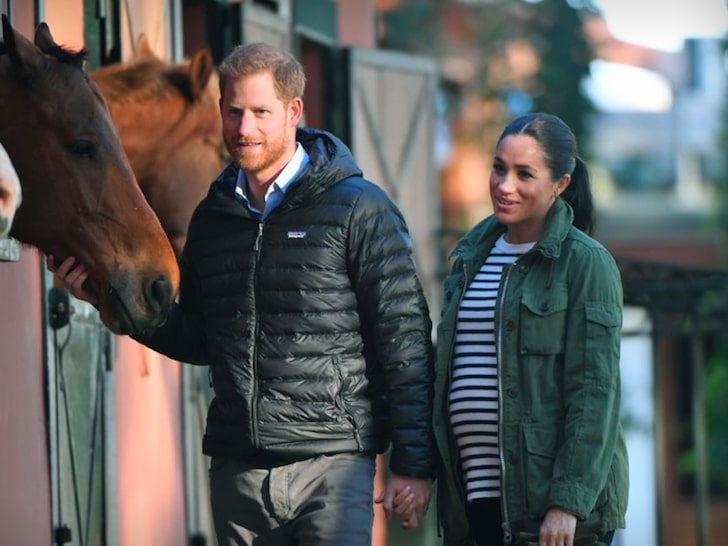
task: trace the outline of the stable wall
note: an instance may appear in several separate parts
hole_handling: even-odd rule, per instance
[[[0,543],[10,545],[32,545],[51,544],[51,506],[48,449],[46,430],[42,313],[41,308],[42,297],[39,255],[34,249],[23,248],[18,262],[0,262],[0,284],[2,288],[0,304],[0,369],[2,373],[0,384],[0,515]]]

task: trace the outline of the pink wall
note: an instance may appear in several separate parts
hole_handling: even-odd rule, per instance
[[[32,2],[13,2],[12,17],[11,23],[14,27],[27,37],[32,40],[33,38],[35,27],[35,9]]]
[[[83,30],[83,4],[81,0],[54,0],[45,2],[45,16],[56,43],[67,47],[74,50],[79,50],[84,47]]]
[[[336,0],[337,5],[339,41],[338,45],[344,46],[370,48],[376,46],[377,26],[377,20],[375,14],[375,4],[374,0]]]
[[[0,367],[2,374],[0,385],[0,496],[0,527],[2,544],[32,545],[51,544],[51,512],[49,466],[45,418],[43,370],[44,366],[42,316],[41,272],[40,258],[34,249],[24,248],[19,262],[0,263],[0,282],[2,298],[0,305]]]
[[[120,546],[158,545],[163,546],[181,545],[186,543],[186,533],[180,387],[180,364],[157,354],[127,337],[116,337],[117,357],[114,365],[118,471],[119,539]]]

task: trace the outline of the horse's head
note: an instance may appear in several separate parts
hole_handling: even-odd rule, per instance
[[[56,44],[44,22],[37,27],[34,44],[14,30],[4,14],[2,20],[4,42],[0,54],[0,138],[15,166],[23,188],[23,200],[10,233],[13,237],[61,260],[72,255],[87,267],[89,274],[86,289],[97,298],[102,321],[115,333],[136,333],[156,328],[164,321],[178,289],[179,273],[174,254],[157,218],[143,197],[129,164],[101,93],[83,70],[84,52],[71,52]]]
[[[0,143],[0,238],[5,237],[8,233],[12,224],[15,213],[21,202],[22,193],[18,176],[12,163],[4,147]]]
[[[221,128],[218,81],[211,54],[207,48],[199,49],[190,59],[177,63],[168,63],[155,55],[146,38],[143,34],[138,40],[135,58],[125,63],[117,63],[94,70],[90,74],[105,96],[114,122],[120,134],[127,155],[144,194],[159,218],[178,257],[186,239],[187,228],[194,208],[207,193],[210,184],[223,168],[225,154]]]

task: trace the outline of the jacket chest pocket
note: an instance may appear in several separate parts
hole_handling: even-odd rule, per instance
[[[520,329],[521,351],[527,354],[559,354],[564,352],[564,344],[567,316],[568,296],[565,284],[559,284],[546,291],[524,291],[521,301],[520,315]]]

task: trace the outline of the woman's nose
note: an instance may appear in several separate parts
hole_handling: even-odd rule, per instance
[[[501,192],[506,193],[510,193],[514,191],[515,185],[512,177],[510,173],[506,173],[498,180],[498,186]]]

